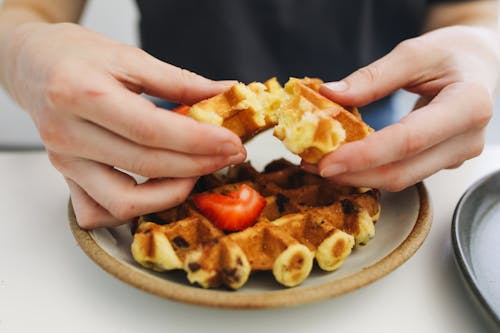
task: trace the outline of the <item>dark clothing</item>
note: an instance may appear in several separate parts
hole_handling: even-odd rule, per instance
[[[275,75],[283,84],[290,76],[301,77],[318,77],[326,81],[338,80],[386,54],[400,42],[420,34],[428,5],[435,2],[449,2],[454,1],[398,0],[201,0],[137,0],[142,17],[140,24],[142,47],[154,56],[164,61],[213,79],[234,79],[244,82],[263,81]],[[375,129],[379,129],[398,120],[403,110],[395,110],[387,98],[362,108],[363,119]]]
[[[358,68],[371,62],[387,53],[402,40],[419,35],[428,3],[437,1],[413,0],[344,0],[340,1],[326,0],[137,0],[142,17],[140,24],[142,47],[154,56],[177,66],[185,68],[213,79],[236,79],[244,82],[261,81],[276,75],[282,83],[292,76],[301,77],[306,76],[319,77],[327,81],[338,80]]]

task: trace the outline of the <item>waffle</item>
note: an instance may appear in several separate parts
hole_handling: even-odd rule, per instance
[[[184,270],[189,281],[206,288],[225,286],[235,290],[242,287],[254,271],[272,271],[275,280],[283,286],[292,287],[298,285],[307,278],[315,261],[321,270],[332,271],[338,268],[355,248],[363,247],[375,234],[374,224],[378,219],[380,210],[378,190],[340,186],[316,175],[307,173],[284,159],[272,161],[260,174],[248,162],[229,168],[225,174],[214,174],[202,177],[197,183],[190,198],[180,205],[165,211],[143,216],[138,219],[131,248],[134,259],[143,266],[157,271]],[[192,198],[194,194],[203,192],[224,193],[238,189],[243,184],[247,184],[262,194],[266,199],[266,205],[254,225],[238,232],[226,233],[216,227],[197,210]]]
[[[247,141],[262,131],[274,127],[274,135],[283,142],[287,149],[296,154],[309,163],[316,163],[326,154],[336,149],[340,144],[364,138],[373,131],[367,124],[363,122],[357,109],[344,107],[326,98],[318,92],[323,80],[311,78],[291,78],[283,88],[275,77],[263,83],[254,82],[247,85],[239,83],[231,87],[228,91],[205,100],[191,106],[188,115],[196,120],[226,127],[238,135],[243,141]]]

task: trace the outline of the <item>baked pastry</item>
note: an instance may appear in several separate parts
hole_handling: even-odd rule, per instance
[[[276,281],[285,286],[292,287],[301,283],[309,275],[315,260],[321,270],[330,271],[337,269],[349,255],[353,248],[365,245],[375,234],[374,225],[380,214],[379,191],[372,189],[340,186],[328,180],[306,172],[284,159],[271,162],[261,173],[254,169],[249,162],[229,168],[225,174],[214,174],[201,177],[187,201],[172,209],[139,217],[134,232],[134,238],[131,248],[134,259],[143,266],[157,271],[186,270],[188,280],[206,288],[224,286],[234,289],[242,287],[254,271],[272,271]],[[209,213],[200,210],[198,199],[206,195],[228,195],[249,187],[266,199],[258,213],[254,224],[242,230],[228,232],[221,229]]]
[[[263,83],[253,82],[247,85],[239,82],[223,93],[202,101],[191,106],[187,113],[191,117],[199,121],[210,123],[226,127],[238,135],[245,142],[264,130],[274,127],[274,135],[282,141],[289,151],[298,155],[308,163],[317,163],[325,154],[334,150],[343,143],[361,139],[373,131],[362,119],[356,108],[344,107],[326,98],[319,93],[319,88],[323,82],[319,79],[311,78],[296,79],[292,78],[282,87],[275,77]]]

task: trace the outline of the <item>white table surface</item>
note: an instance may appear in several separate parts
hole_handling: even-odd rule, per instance
[[[450,238],[450,227],[453,210],[460,196],[469,185],[487,173],[500,167],[500,144],[487,147],[481,156],[466,163],[460,169],[443,171],[426,180],[434,210],[434,222],[429,236],[417,253],[394,272],[373,284],[337,298],[292,308],[257,310],[229,310],[199,307],[170,301],[148,294],[123,283],[104,271],[90,260],[78,246],[70,231],[66,216],[68,193],[63,179],[51,166],[44,152],[17,153],[7,152],[0,153],[0,332],[253,332],[485,332],[483,320],[464,289],[454,262]]]

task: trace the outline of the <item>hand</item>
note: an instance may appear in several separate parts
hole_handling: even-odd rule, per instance
[[[230,82],[215,82],[160,61],[134,47],[124,45],[73,24],[30,24],[19,27],[9,46],[9,58],[4,60],[7,89],[30,114],[39,131],[52,163],[64,176],[69,186],[73,205],[79,225],[85,228],[116,225],[135,216],[172,207],[186,198],[198,176],[209,173],[228,165],[242,162],[247,156],[239,138],[231,132],[221,127],[197,122],[187,117],[161,109],[139,94],[145,93],[185,104],[189,104],[216,94],[229,87]],[[140,185],[130,176],[121,169],[152,179]]]
[[[440,29],[403,42],[387,55],[338,82],[326,83],[320,90],[325,96],[345,105],[363,106],[401,88],[420,95],[413,112],[398,122],[372,134],[362,140],[345,144],[322,159],[317,166],[305,165],[305,168],[344,184],[373,187],[393,191],[398,191],[418,182],[444,168],[453,168],[480,154],[484,144],[484,130],[492,114],[492,96],[497,85],[500,71],[500,55],[498,34],[485,28],[457,26]]]

